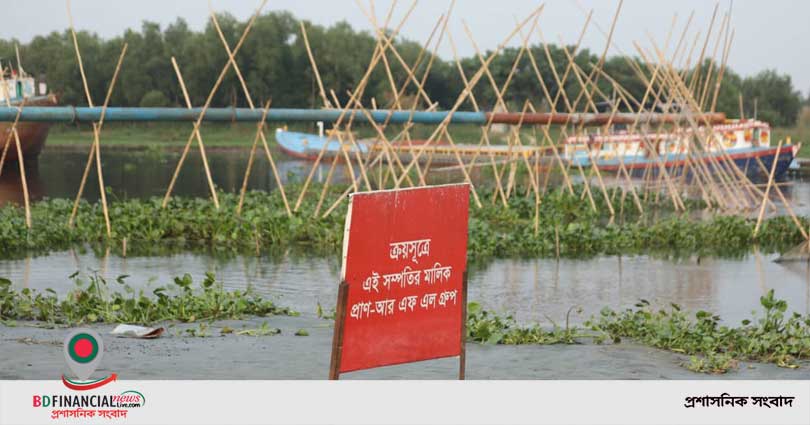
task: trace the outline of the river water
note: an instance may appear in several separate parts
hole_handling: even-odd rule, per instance
[[[605,306],[617,309],[629,307],[642,298],[666,307],[671,302],[693,311],[704,309],[719,314],[728,324],[737,324],[759,308],[759,297],[772,288],[778,298],[787,300],[791,310],[804,314],[810,313],[810,265],[806,263],[778,264],[772,261],[775,257],[753,253],[742,259],[693,258],[675,261],[640,256],[626,257],[600,257],[586,260],[506,259],[470,266],[469,299],[501,313],[513,313],[520,322],[563,323],[567,312],[573,307],[582,307],[582,314],[571,313],[571,323],[581,322]],[[77,270],[86,275],[94,270],[110,278],[123,274],[131,275],[127,282],[134,287],[146,289],[170,283],[173,277],[189,273],[199,282],[206,271],[212,271],[225,286],[231,288],[251,287],[261,294],[305,314],[314,314],[319,302],[328,311],[334,306],[340,265],[337,258],[316,258],[282,253],[267,257],[240,257],[225,259],[205,255],[185,254],[163,257],[122,258],[117,256],[100,257],[74,250],[32,258],[0,261],[0,276],[10,278],[16,287],[51,288],[63,294],[73,286],[68,276]],[[123,151],[103,151],[105,182],[119,198],[158,196],[163,194],[179,155],[172,153],[138,153]],[[46,197],[73,197],[78,187],[87,153],[45,149],[37,167],[29,166],[29,185],[35,199]],[[236,191],[240,188],[248,153],[240,150],[212,150],[209,155],[213,175],[218,187],[227,191]],[[207,186],[199,157],[192,154],[179,177],[175,194],[188,196],[207,196]],[[810,213],[810,183],[796,180],[784,188],[786,196],[793,198],[797,213]],[[265,157],[258,157],[249,188],[273,190],[275,182]],[[277,157],[280,170],[285,179],[303,179],[310,170],[310,163]],[[19,184],[10,168],[0,183],[0,198],[17,201]],[[87,199],[96,200],[98,193],[94,172],[88,184]],[[329,166],[322,166],[321,177],[326,175]]]

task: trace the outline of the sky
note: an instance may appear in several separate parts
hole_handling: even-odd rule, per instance
[[[714,31],[716,35],[723,14],[731,7],[731,24],[736,31],[728,64],[743,76],[753,75],[765,69],[775,69],[792,77],[796,89],[807,95],[810,88],[810,0],[735,1],[722,0]],[[71,8],[76,28],[95,32],[106,39],[122,34],[125,28],[139,28],[144,20],[158,22],[163,27],[182,16],[194,30],[203,29],[208,19],[209,4],[207,0],[71,0]],[[634,53],[634,41],[650,47],[648,34],[662,46],[675,16],[676,24],[672,45],[681,36],[690,13],[695,13],[686,35],[690,43],[699,32],[703,38],[708,30],[715,2],[703,0],[655,1],[650,0],[624,0],[614,35],[615,45],[608,54]],[[464,22],[468,25],[478,46],[483,50],[496,48],[512,31],[518,20],[522,20],[541,5],[540,1],[518,0],[457,0],[448,28],[461,56],[474,55],[474,48],[464,29]],[[547,0],[538,24],[548,42],[576,43],[588,10],[594,10],[593,19],[582,44],[598,54],[605,48],[606,36],[619,4],[618,0]],[[3,9],[7,15],[0,23],[0,38],[16,38],[26,43],[35,36],[68,28],[65,0],[13,0],[15,5]],[[374,28],[355,0],[270,0],[263,10],[285,10],[314,23],[328,26],[343,19],[355,28],[370,31]],[[450,7],[450,0],[420,0],[400,31],[404,37],[421,42],[426,40],[438,19]],[[211,4],[216,12],[228,12],[240,19],[247,19],[260,4],[261,0],[212,0]],[[399,22],[410,7],[412,0],[398,0],[391,22]],[[383,20],[394,0],[375,0],[374,5],[379,21]],[[438,51],[443,58],[451,59],[453,53],[446,39]],[[370,0],[358,0],[367,11]],[[520,46],[520,40],[516,36],[509,45]],[[540,37],[536,33],[531,41],[538,42]]]

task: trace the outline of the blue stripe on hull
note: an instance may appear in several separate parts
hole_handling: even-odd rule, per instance
[[[761,155],[759,158],[767,172],[762,169],[754,157],[742,158],[738,158],[733,160],[737,167],[744,172],[751,181],[767,181],[776,154]],[[783,149],[779,156],[778,163],[775,172],[775,179],[779,180],[784,177],[789,167],[793,160],[793,155],[792,150],[787,150]],[[728,167],[723,165],[723,161],[715,162],[707,162],[707,167],[712,172],[718,172],[721,166],[729,173]],[[667,167],[667,172],[675,176],[682,176],[684,166],[679,165],[674,167]],[[645,173],[645,168],[634,168],[629,171],[632,177],[644,177]],[[660,171],[660,167],[652,165],[647,173],[657,177]],[[687,169],[687,179],[691,179],[693,173],[690,165]]]

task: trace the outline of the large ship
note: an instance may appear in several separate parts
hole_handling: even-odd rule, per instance
[[[42,106],[55,106],[57,102],[56,96],[47,94],[47,86],[43,82],[38,83],[19,66],[15,69],[0,61],[0,70],[3,74],[4,85],[0,83],[0,105],[5,106],[9,104],[13,107]],[[16,127],[20,140],[23,159],[35,159],[43,148],[49,132],[50,122],[19,122]],[[0,127],[0,152],[6,150],[7,160],[17,160],[17,151],[15,145],[15,140],[11,130],[13,122],[1,122]]]

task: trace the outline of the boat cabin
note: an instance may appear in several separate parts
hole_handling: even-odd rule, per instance
[[[0,59],[0,69],[3,73],[3,78],[5,82],[5,87],[0,86],[0,103],[5,103],[7,95],[12,104],[19,102],[24,99],[46,94],[48,90],[44,82],[37,85],[35,79],[20,69],[16,70],[10,66],[7,67]]]

